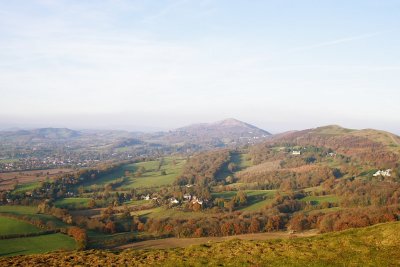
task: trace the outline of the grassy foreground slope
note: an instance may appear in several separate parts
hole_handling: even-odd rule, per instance
[[[37,266],[43,264],[47,266],[73,266],[77,265],[84,266],[204,266],[318,266],[400,266],[400,239],[399,235],[400,229],[400,222],[376,225],[368,228],[346,230],[342,232],[325,234],[313,237],[283,240],[253,241],[235,240],[217,243],[212,243],[180,249],[158,250],[125,250],[121,252],[116,252],[93,250],[78,252],[69,252],[2,258],[0,260],[0,266]]]

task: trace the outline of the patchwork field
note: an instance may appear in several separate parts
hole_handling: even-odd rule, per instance
[[[53,216],[44,214],[37,214],[37,207],[31,206],[24,206],[16,205],[10,206],[6,205],[8,206],[0,206],[0,215],[1,217],[2,213],[6,214],[23,215],[24,215],[37,219],[39,219],[47,223],[47,222],[51,222],[53,223],[55,227],[65,227],[68,225]]]
[[[42,231],[41,229],[23,221],[12,218],[5,217],[0,215],[0,235],[24,234],[33,233],[37,233]]]
[[[73,169],[52,169],[40,170],[28,171],[14,172],[0,173],[0,190],[8,190],[13,189],[17,183],[17,190],[24,191],[24,187],[21,185],[30,184],[34,184],[40,181],[43,181],[48,178],[51,179],[62,173],[68,173],[73,172]],[[31,190],[29,188],[25,191]]]
[[[57,200],[54,204],[55,206],[59,208],[74,209],[81,209],[88,208],[89,200],[90,202],[91,198],[65,198],[63,199]]]
[[[66,250],[72,250],[76,248],[76,244],[74,240],[66,235],[62,234],[49,234],[47,235],[43,235],[32,237],[17,238],[0,240],[0,256],[10,256],[31,254],[44,253],[53,251]]]
[[[115,190],[128,190],[134,188],[147,188],[165,186],[171,185],[181,172],[186,160],[177,158],[167,157],[160,163],[160,160],[152,161],[148,161],[124,165],[114,172],[99,178],[94,181],[90,181],[83,184],[87,188],[93,186],[103,186],[114,181],[119,178],[126,178]]]
[[[246,211],[255,211],[260,210],[266,206],[272,199],[274,196],[276,192],[276,190],[242,190],[246,193],[247,199],[247,204],[239,210]],[[218,198],[224,198],[225,200],[229,200],[233,198],[237,193],[239,191],[226,191],[224,192],[216,193],[212,193],[213,197]]]

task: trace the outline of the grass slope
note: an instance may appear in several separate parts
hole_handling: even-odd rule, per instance
[[[91,199],[92,198],[66,198],[58,200],[53,204],[58,208],[75,209],[81,209],[88,208],[88,205]]]
[[[153,250],[125,250],[121,252],[99,251],[94,250],[79,252],[54,253],[43,255],[35,255],[0,259],[0,265],[8,266],[36,266],[41,263],[46,263],[47,266],[74,266],[78,265],[83,266],[95,265],[108,266],[400,266],[400,239],[398,235],[400,228],[400,222],[377,225],[360,229],[353,229],[336,233],[331,233],[313,237],[292,239],[280,239],[261,241],[233,240],[225,242],[204,244],[181,249]]]
[[[43,253],[60,250],[72,250],[76,248],[76,244],[74,240],[66,235],[62,234],[50,234],[48,235],[44,235],[32,237],[16,238],[10,239],[0,240],[0,256],[8,256],[23,255],[32,254]],[[0,266],[8,266],[8,264],[0,263]]]
[[[47,222],[51,221],[57,227],[64,227],[69,226],[63,222],[55,217],[50,215],[44,214],[37,214],[37,207],[31,206],[5,205],[7,206],[0,206],[0,217],[2,213],[9,214],[22,215],[26,215],[34,218],[44,220],[42,221]]]
[[[98,186],[103,186],[119,178],[126,177],[125,183],[115,189],[120,190],[125,190],[135,188],[144,188],[166,186],[172,184],[181,172],[186,161],[180,158],[166,157],[160,169],[158,169],[160,162],[159,160],[153,161],[148,161],[131,164],[127,164],[122,166],[118,169],[111,173],[98,178],[92,181],[88,181],[82,185],[87,188],[93,185]],[[138,177],[135,172],[142,167],[145,169],[145,172]],[[129,172],[128,176],[125,176],[126,172]],[[165,175],[160,174],[165,171]]]
[[[16,219],[4,217],[0,215],[0,235],[21,234],[32,233],[36,233],[42,231],[41,229],[30,224]]]

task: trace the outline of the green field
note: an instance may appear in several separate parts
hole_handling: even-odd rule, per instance
[[[231,162],[235,163],[238,171],[242,170],[253,165],[251,160],[249,154],[243,153],[232,153],[231,156]]]
[[[164,163],[158,171],[159,161],[154,161],[142,162],[134,164],[134,168],[138,169],[142,167],[146,170],[143,174],[137,177],[133,174],[129,176],[127,181],[119,188],[131,189],[129,188],[140,188],[157,187],[171,185],[176,179],[181,172],[185,163],[185,160],[179,159],[175,159],[175,166],[173,163],[174,158],[165,158]],[[161,171],[165,171],[166,175],[161,175]]]
[[[199,211],[199,212],[188,211],[184,211],[173,208],[167,209],[168,208],[159,207],[158,207],[150,209],[137,211],[131,213],[131,215],[157,219],[166,218],[186,219],[203,217],[211,215],[208,213]]]
[[[134,188],[144,188],[166,186],[171,185],[181,172],[186,161],[178,158],[166,157],[160,169],[158,170],[160,162],[159,160],[142,162],[124,165],[117,170],[109,174],[103,176],[93,181],[89,181],[83,184],[84,188],[89,188],[91,186],[103,186],[114,181],[116,179],[126,177],[126,179],[119,187],[114,189],[121,191]],[[143,167],[145,171],[138,176],[136,172]],[[164,175],[160,174],[163,170],[166,174]],[[129,172],[128,176],[126,176],[126,172]]]
[[[76,248],[76,245],[74,240],[66,235],[62,234],[50,234],[46,235],[43,235],[32,237],[17,238],[0,240],[0,256],[10,256],[32,254],[43,253],[60,250],[72,250]]]
[[[246,193],[247,199],[247,205],[239,210],[246,211],[255,211],[259,210],[263,208],[271,201],[274,196],[276,192],[276,190],[242,190]],[[236,196],[236,195],[238,191],[224,191],[226,192],[212,193],[213,198],[224,198],[225,200],[229,200]]]
[[[14,205],[10,206],[6,205],[8,206],[0,206],[0,216],[1,214],[2,213],[20,215],[26,215],[36,219],[40,219],[44,221],[45,222],[51,222],[57,227],[64,227],[69,226],[53,216],[45,214],[37,214],[37,207],[31,206],[20,206]]]
[[[17,219],[5,217],[0,215],[0,235],[22,234],[33,233],[37,233],[42,231],[41,229],[32,225],[28,223]]]
[[[37,207],[30,206],[26,206],[8,205],[0,206],[0,213],[4,212],[7,213],[15,214],[20,215],[29,215],[36,214],[37,210]]]
[[[91,198],[66,198],[58,200],[53,204],[58,208],[75,209],[83,209],[88,208],[89,200],[90,202]]]
[[[110,173],[97,178],[93,181],[87,181],[82,184],[85,188],[89,187],[93,185],[98,186],[103,186],[113,181],[114,180],[125,176],[125,171],[134,172],[136,169],[135,164],[127,164],[122,166],[116,170]]]
[[[34,182],[32,183],[22,184],[17,186],[17,188],[12,192],[15,193],[23,193],[29,191],[31,191],[39,187],[40,185],[40,183],[38,182]]]

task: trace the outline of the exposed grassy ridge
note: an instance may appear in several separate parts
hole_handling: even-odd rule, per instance
[[[37,233],[41,231],[41,229],[30,224],[16,219],[5,217],[4,217],[0,215],[0,235],[22,234],[33,233]]]
[[[53,253],[44,255],[34,255],[0,259],[0,265],[9,266],[36,266],[41,263],[46,263],[47,266],[74,266],[78,265],[85,266],[93,265],[110,266],[400,266],[400,239],[398,235],[400,228],[400,222],[377,225],[361,229],[353,229],[337,233],[331,233],[313,237],[284,240],[280,239],[264,241],[253,241],[235,240],[217,243],[211,243],[180,249],[156,250],[125,250],[119,253],[115,252],[93,250],[80,252]]]
[[[15,238],[11,239],[0,240],[0,256],[8,256],[21,255],[43,253],[60,250],[72,250],[76,248],[76,244],[74,240],[70,237],[66,235],[62,234],[50,234],[46,235],[42,235],[33,237]],[[1,263],[0,262],[0,266],[7,266],[11,264]],[[33,265],[37,267],[37,264]]]

